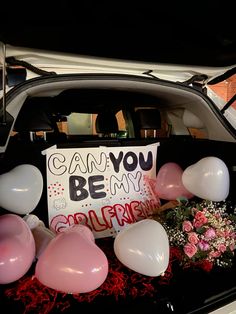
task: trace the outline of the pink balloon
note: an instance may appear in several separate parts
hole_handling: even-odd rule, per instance
[[[16,215],[12,214],[6,214],[1,216],[0,217],[0,284],[7,284],[15,281],[19,279],[24,275],[25,275],[31,266],[35,256],[35,244],[33,236],[30,229],[24,220],[20,217]]]
[[[170,200],[174,200],[181,196],[186,198],[189,199],[193,197],[194,195],[189,192],[184,186],[182,181],[182,177],[183,171],[181,167],[178,164],[173,162],[169,162],[169,163],[164,164],[160,169],[157,175],[155,191],[157,194],[161,199]]]
[[[35,277],[44,285],[59,291],[69,293],[85,293],[96,289],[104,282],[108,274],[108,261],[106,256],[102,250],[95,244],[93,235],[88,227],[81,225],[75,225],[60,233],[53,239],[50,242],[44,251],[40,256],[36,265]]]

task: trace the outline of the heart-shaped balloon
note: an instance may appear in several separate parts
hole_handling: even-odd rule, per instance
[[[10,171],[4,174],[0,175],[0,206],[5,209],[17,214],[27,214],[33,211],[37,205],[41,197],[43,189],[43,178],[41,173],[39,169],[33,165],[27,164],[24,164],[17,166]]]
[[[229,172],[227,167],[225,163],[220,159],[216,157],[211,156],[203,158],[196,163],[192,165],[185,169],[182,176],[183,183],[186,188],[195,195],[203,199],[206,199],[212,201],[222,201],[226,199],[228,195],[230,182],[229,177]]]
[[[30,214],[23,217],[24,220],[30,228],[34,238],[36,249],[35,257],[38,258],[40,256],[47,246],[52,239],[55,238],[56,234],[51,230],[45,226],[44,222],[39,219],[36,215]]]
[[[156,180],[155,192],[159,197],[160,198],[166,200],[174,200],[178,198],[179,197],[184,197],[188,199],[192,198],[194,195],[187,190],[183,184],[182,179],[183,170],[182,169],[177,163],[172,162],[168,162],[161,167],[158,172]]]
[[[106,256],[102,250],[95,244],[93,235],[88,227],[81,225],[75,225],[60,233],[53,239],[49,243],[45,250],[40,256],[36,265],[35,276],[44,285],[59,291],[69,293],[83,293],[92,291],[99,287],[106,279],[108,272],[108,261]]]
[[[149,276],[158,276],[164,273],[168,266],[169,260],[169,242],[167,234],[163,226],[157,221],[150,219],[145,219],[140,221],[127,226],[127,227],[119,232],[114,241],[114,252],[119,261],[127,267],[141,274]]]
[[[28,271],[32,264],[35,257],[35,244],[33,236],[30,229],[24,220],[20,217],[16,215],[12,214],[7,214],[0,216],[0,284],[7,284],[15,281],[21,278]]]

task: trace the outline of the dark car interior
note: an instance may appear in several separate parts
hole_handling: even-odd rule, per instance
[[[137,146],[160,142],[157,156],[157,171],[165,162],[177,162],[183,169],[205,156],[215,156],[222,159],[228,167],[230,175],[230,190],[229,199],[233,206],[236,202],[235,190],[236,186],[235,143],[231,142],[216,141],[205,138],[198,138],[191,134],[180,135],[171,133],[171,125],[166,122],[161,99],[136,92],[87,89],[68,89],[55,96],[35,97],[27,97],[15,122],[12,135],[9,141],[8,147],[1,161],[2,173],[8,171],[17,165],[25,163],[33,164],[42,172],[46,187],[46,177],[45,156],[41,152],[54,145],[60,148],[110,146]],[[123,297],[118,300],[110,296],[100,296],[93,302],[77,302],[69,296],[61,296],[61,300],[68,300],[73,305],[63,311],[67,313],[74,313],[89,309],[96,310],[97,305],[107,310],[122,310],[128,313],[140,313],[144,310],[149,313],[206,313],[220,305],[236,297],[236,287],[235,282],[236,264],[229,270],[214,270],[210,273],[205,273],[201,271],[182,270],[175,266],[173,272],[173,276],[168,285],[159,285],[156,298],[145,296],[134,300],[129,297]],[[66,122],[71,112],[93,114],[97,117],[94,124],[95,132],[90,134],[68,134],[59,128],[60,122]],[[41,200],[34,212],[47,225],[48,221],[47,212],[47,192],[44,188]],[[23,306],[20,301],[13,303],[4,296],[4,290],[15,285],[12,284],[6,287],[1,285],[1,298],[8,310]],[[116,114],[121,111],[125,121],[125,130],[119,130]],[[4,209],[0,209],[1,214],[5,213]],[[197,288],[201,286],[201,294]],[[56,313],[56,310],[49,313]]]

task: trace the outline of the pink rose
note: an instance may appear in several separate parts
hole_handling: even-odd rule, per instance
[[[182,230],[186,232],[190,232],[193,228],[193,227],[191,222],[186,220],[186,221],[183,222],[182,226]]]
[[[207,241],[215,238],[216,234],[215,230],[212,228],[210,228],[205,232],[204,237]]]
[[[226,246],[224,244],[221,244],[218,246],[218,250],[223,253],[226,251]]]
[[[228,238],[230,235],[230,231],[229,230],[225,230],[224,233],[224,238]]]
[[[188,241],[192,244],[197,244],[199,242],[198,235],[194,232],[190,232],[188,235]]]
[[[207,223],[208,220],[205,216],[203,212],[199,211],[198,211],[195,216],[193,223],[193,224],[195,228],[199,228],[206,223]]]
[[[222,217],[221,216],[219,213],[218,213],[217,212],[214,216],[217,220]]]
[[[184,253],[190,258],[191,258],[195,255],[197,251],[197,248],[194,244],[188,243],[184,246]]]
[[[201,251],[208,251],[210,248],[209,244],[205,241],[204,240],[200,240],[198,244],[198,248],[199,247]]]
[[[195,220],[194,218],[193,224],[196,229],[202,227],[203,223],[201,220]]]
[[[221,252],[219,251],[212,251],[209,253],[209,257],[216,258],[220,256],[221,254]]]
[[[195,216],[195,219],[198,220],[203,220],[205,224],[207,222],[207,218],[206,218],[204,213],[202,211],[198,211]]]

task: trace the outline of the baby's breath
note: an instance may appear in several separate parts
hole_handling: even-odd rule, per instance
[[[186,200],[179,205],[179,206],[164,213],[163,225],[166,230],[169,237],[170,246],[178,247],[182,252],[183,259],[182,261],[183,265],[187,264],[192,265],[199,262],[206,261],[214,266],[223,267],[231,267],[236,245],[236,208],[224,202],[215,202],[204,200],[197,202],[192,201],[191,203]]]

